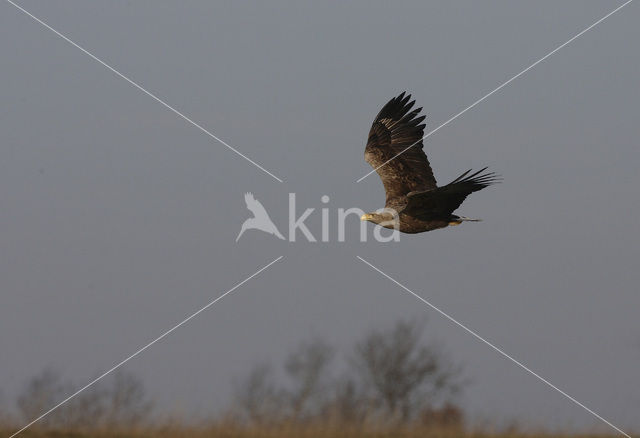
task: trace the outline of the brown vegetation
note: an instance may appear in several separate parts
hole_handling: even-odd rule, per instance
[[[110,378],[109,386],[103,381],[82,392],[43,418],[35,425],[33,429],[77,431],[102,430],[130,430],[144,424],[151,412],[152,404],[146,397],[144,386],[138,378],[123,371],[116,371]],[[42,414],[73,392],[77,387],[70,382],[64,382],[56,371],[46,367],[41,373],[30,380],[16,402],[18,410],[23,420],[28,422]]]
[[[235,386],[235,397],[225,413],[199,425],[151,416],[151,404],[146,395],[142,382],[131,374],[120,371],[79,394],[22,433],[22,437],[131,438],[159,437],[164,438],[415,438],[422,437],[445,438],[496,438],[599,437],[595,434],[571,435],[520,432],[514,428],[498,433],[475,429],[466,424],[462,410],[454,403],[455,396],[464,386],[460,366],[447,359],[443,351],[431,344],[425,344],[423,338],[424,323],[417,321],[401,321],[390,328],[368,332],[346,355],[340,356],[333,348],[318,338],[299,344],[283,361],[281,367],[259,364]],[[16,403],[21,421],[0,414],[0,433],[8,436],[24,424],[37,417],[73,392],[77,386],[63,380],[53,369],[46,369],[27,383]]]
[[[270,426],[278,424],[347,424],[357,426],[374,425],[389,425],[396,427],[423,422],[439,423],[446,420],[448,426],[461,427],[463,420],[462,412],[455,406],[453,398],[462,386],[460,367],[445,358],[444,352],[432,345],[425,345],[423,338],[424,323],[417,321],[401,321],[386,329],[372,331],[356,344],[350,353],[343,357],[339,373],[335,374],[335,350],[321,340],[317,339],[302,343],[285,358],[282,368],[283,378],[277,379],[277,370],[267,364],[259,364],[236,388],[235,403],[227,415],[237,423],[255,426]],[[440,413],[446,406],[446,414]]]
[[[19,435],[26,438],[191,438],[422,438],[426,437],[433,438],[613,438],[619,436],[612,434],[599,434],[539,433],[518,431],[498,432],[491,432],[476,430],[467,431],[454,429],[417,426],[409,428],[366,428],[343,425],[312,425],[286,424],[269,427],[258,427],[238,426],[222,423],[205,426],[180,426],[174,425],[150,427],[116,431],[104,429],[99,429],[85,432],[74,430],[54,430],[30,429]],[[7,436],[16,429],[0,428],[0,434]]]

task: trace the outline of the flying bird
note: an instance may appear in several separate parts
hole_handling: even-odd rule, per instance
[[[405,233],[418,233],[460,224],[464,221],[480,221],[452,214],[469,195],[501,180],[494,172],[486,172],[486,167],[478,171],[468,170],[447,185],[438,187],[427,157],[423,150],[424,116],[419,116],[422,108],[412,109],[415,102],[403,92],[385,105],[376,117],[371,128],[365,150],[365,160],[375,169],[382,181],[386,192],[385,208],[380,212],[365,213],[360,220],[372,222],[386,228],[395,229]]]
[[[249,192],[245,194],[245,202],[248,209],[253,213],[254,216],[244,221],[242,225],[241,230],[236,239],[236,243],[244,232],[249,229],[255,229],[263,231],[276,236],[281,240],[285,239],[275,226],[262,204],[256,199],[254,197],[252,193]]]

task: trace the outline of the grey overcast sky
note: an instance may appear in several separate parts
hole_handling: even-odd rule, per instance
[[[516,418],[529,425],[607,429],[597,419],[460,329],[356,259],[359,254],[622,428],[640,430],[640,349],[639,294],[640,219],[639,81],[640,4],[626,7],[428,139],[424,145],[439,183],[447,183],[468,168],[488,165],[504,176],[504,183],[471,196],[459,211],[485,221],[419,235],[403,235],[399,243],[358,242],[359,219],[350,218],[346,243],[288,243],[254,230],[234,241],[248,214],[242,194],[253,191],[283,232],[287,226],[287,192],[297,192],[298,209],[323,207],[319,198],[328,194],[332,228],[337,222],[337,207],[382,208],[384,188],[376,175],[354,182],[370,170],[362,155],[371,120],[387,100],[404,90],[411,92],[428,117],[429,131],[622,3],[602,0],[522,1],[457,1],[312,3],[303,2],[113,1],[107,2],[19,0],[19,4],[285,180],[278,183],[9,4],[0,1],[0,291],[0,385],[6,410],[26,380],[50,364],[78,384],[87,382],[276,257],[284,259],[127,364],[126,369],[140,376],[164,409],[191,414],[209,413],[227,403],[232,381],[261,359],[276,360],[303,338],[316,334],[345,349],[369,328],[385,326],[403,317],[427,317],[429,333],[463,364],[472,383],[460,401],[474,419],[503,421]],[[320,235],[320,214],[317,210],[308,221],[311,231]]]

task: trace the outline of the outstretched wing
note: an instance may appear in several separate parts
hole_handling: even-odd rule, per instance
[[[450,183],[446,185],[433,190],[412,192],[407,195],[408,202],[405,210],[408,214],[417,212],[424,213],[433,212],[441,214],[450,214],[458,208],[469,194],[473,193],[500,181],[500,177],[492,172],[482,173],[487,169],[486,167],[470,175],[471,170],[467,171]]]
[[[412,191],[421,191],[436,189],[436,182],[427,157],[423,150],[422,139],[425,125],[421,123],[426,116],[417,117],[422,108],[410,111],[416,101],[410,101],[411,96],[403,93],[388,102],[376,117],[371,128],[365,150],[365,159],[376,171],[380,177],[385,187],[387,201],[394,198],[405,195]]]
[[[248,192],[245,195],[245,200],[247,208],[253,213],[254,217],[258,218],[265,217],[269,217],[266,211],[263,206],[259,201],[255,199],[252,193]]]

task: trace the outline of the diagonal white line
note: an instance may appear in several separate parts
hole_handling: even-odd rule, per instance
[[[458,326],[502,355],[558,392],[602,421],[626,437],[631,438],[631,436],[573,397],[550,382],[511,356],[495,345],[484,338],[474,331],[452,317],[393,278],[360,256],[355,256],[360,260],[385,277],[427,305]]]
[[[78,49],[135,87],[155,100],[180,117],[229,149],[278,181],[283,183],[283,180],[276,176],[265,168],[248,157],[185,115],[137,83],[126,76],[61,33],[11,0],[5,0],[9,3],[64,40]]]
[[[17,435],[55,410],[73,398],[135,357],[192,319],[241,286],[268,268],[275,263],[284,257],[280,256],[261,268],[257,271],[234,286],[197,311],[192,314],[185,319],[168,330],[126,358],[121,361],[81,388],[27,424],[19,430],[12,434],[9,438],[13,438]]]
[[[355,182],[360,182],[367,177],[396,158],[404,153],[409,149],[427,138],[477,105],[537,65],[594,27],[624,7],[634,0],[629,0],[624,3],[574,36],[570,39],[553,50],[499,86],[458,113],[453,116],[413,144],[409,146],[382,164],[360,178]]]

